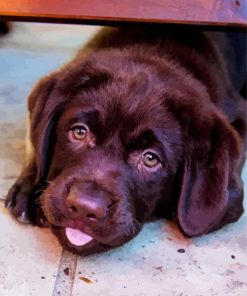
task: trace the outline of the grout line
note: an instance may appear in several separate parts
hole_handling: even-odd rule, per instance
[[[77,255],[73,254],[67,250],[63,250],[60,261],[55,282],[53,291],[52,296],[71,296],[73,286],[77,263]]]

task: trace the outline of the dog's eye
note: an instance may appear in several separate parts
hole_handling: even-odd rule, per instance
[[[86,127],[84,126],[76,126],[74,127],[73,127],[71,131],[72,131],[72,133],[73,139],[81,141],[86,139],[88,131]]]
[[[151,168],[157,166],[159,163],[160,165],[160,160],[158,156],[155,153],[151,152],[146,152],[143,156],[143,161],[144,165]]]

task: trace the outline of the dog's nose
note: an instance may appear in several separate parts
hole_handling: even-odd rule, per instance
[[[81,194],[77,192],[78,193],[70,193],[67,198],[66,200],[66,204],[72,216],[79,219],[81,218],[89,222],[98,222],[102,220],[106,217],[107,213],[107,207],[106,203],[103,199],[90,196],[89,196],[85,194]]]

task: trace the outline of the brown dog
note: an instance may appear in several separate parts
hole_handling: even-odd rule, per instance
[[[183,231],[189,236],[197,236],[216,229],[239,218],[243,212],[243,187],[240,175],[244,159],[246,130],[244,101],[232,87],[223,64],[217,51],[205,35],[199,32],[183,31],[169,33],[162,29],[156,31],[132,29],[106,29],[69,63],[59,70],[42,79],[36,86],[30,95],[28,104],[31,124],[30,137],[34,152],[27,166],[9,192],[6,204],[16,218],[24,223],[28,220],[36,224],[48,224],[64,246],[75,252],[82,254],[122,244],[134,237],[149,218],[157,215],[169,218],[176,218]]]

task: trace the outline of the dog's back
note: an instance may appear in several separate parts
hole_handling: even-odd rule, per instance
[[[229,74],[229,63],[226,63],[222,51],[216,41],[215,34],[210,32],[205,33],[197,30],[186,29],[172,30],[164,28],[130,28],[104,28],[77,54],[76,59],[81,55],[99,50],[111,48],[128,52],[132,51],[139,59],[152,56],[162,58],[167,61],[171,61],[172,65],[180,68],[184,68],[185,72],[193,76],[193,78],[200,82],[203,87],[206,87],[211,100],[221,109],[229,121],[238,132],[246,144],[246,103],[234,87]],[[236,66],[232,65],[233,69]]]

